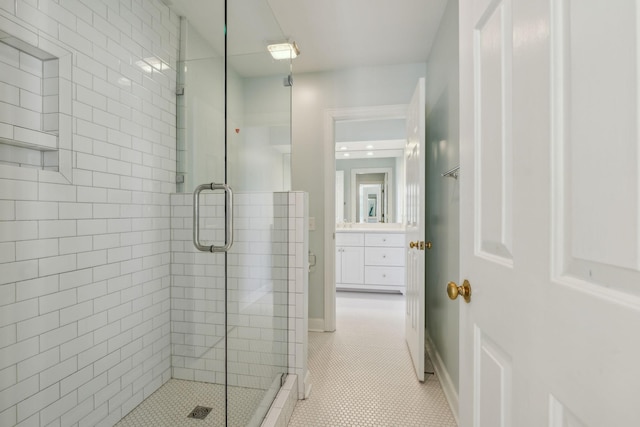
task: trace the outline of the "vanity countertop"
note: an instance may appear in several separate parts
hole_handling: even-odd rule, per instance
[[[336,227],[335,232],[338,233],[357,233],[355,232],[364,233],[362,232],[371,233],[401,233],[405,232],[405,227],[401,224],[374,224],[376,225],[368,224],[351,224],[344,227],[342,226]]]

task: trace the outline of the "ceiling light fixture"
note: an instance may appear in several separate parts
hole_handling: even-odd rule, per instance
[[[270,53],[275,60],[293,59],[300,55],[300,50],[295,42],[286,42],[284,43],[271,44],[267,46]]]
[[[343,146],[339,148],[342,150],[347,150],[347,147],[345,146]]]
[[[344,153],[344,157],[348,157],[351,155],[348,153]]]
[[[367,144],[366,149],[373,149],[374,148],[373,145],[368,145]]]
[[[372,152],[367,152],[367,156],[373,156],[374,153]]]

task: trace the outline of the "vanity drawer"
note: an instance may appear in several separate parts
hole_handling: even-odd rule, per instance
[[[369,247],[365,247],[365,265],[376,266],[398,266],[403,267],[405,263],[404,264],[405,248]]]
[[[348,232],[344,233],[336,232],[335,241],[335,246],[364,246],[364,233],[354,233]]]
[[[404,286],[404,267],[385,267],[365,266],[365,283],[372,285],[385,285]]]
[[[405,233],[367,233],[365,236],[365,246],[392,247],[399,247],[403,248],[405,244]]]

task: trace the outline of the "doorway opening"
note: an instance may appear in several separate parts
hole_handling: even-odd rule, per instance
[[[325,115],[325,188],[335,190],[325,192],[325,249],[324,331],[336,331],[336,289],[403,293],[403,274],[396,260],[384,268],[375,264],[377,259],[390,260],[404,245],[397,236],[393,242],[382,234],[391,234],[403,221],[403,206],[404,170],[402,165],[405,138],[404,133],[407,105],[390,105],[373,107],[328,110]],[[358,172],[351,172],[360,169],[373,169],[387,176],[380,181],[379,192],[374,189],[358,191]],[[367,273],[372,284],[364,287]],[[381,248],[367,251],[368,242],[372,248]],[[363,215],[359,214],[357,207],[362,207]],[[378,231],[367,230],[374,225]]]

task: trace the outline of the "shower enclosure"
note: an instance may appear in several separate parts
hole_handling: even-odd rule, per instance
[[[36,426],[191,425],[188,415],[207,415],[203,425],[259,426],[292,366],[299,363],[292,355],[289,315],[291,264],[302,271],[304,256],[291,263],[291,251],[307,254],[291,245],[291,217],[301,217],[290,191],[291,61],[273,61],[266,45],[286,39],[265,0],[0,0],[0,426]]]
[[[201,1],[173,1],[171,6],[180,16],[180,52],[177,81],[177,194],[172,197],[172,273],[173,279],[171,316],[172,378],[213,384],[224,388],[224,398],[214,410],[225,415],[227,425],[260,425],[287,374],[288,282],[288,195],[284,192],[290,190],[291,60],[275,61],[265,49],[269,41],[281,41],[285,38],[265,0]]]

